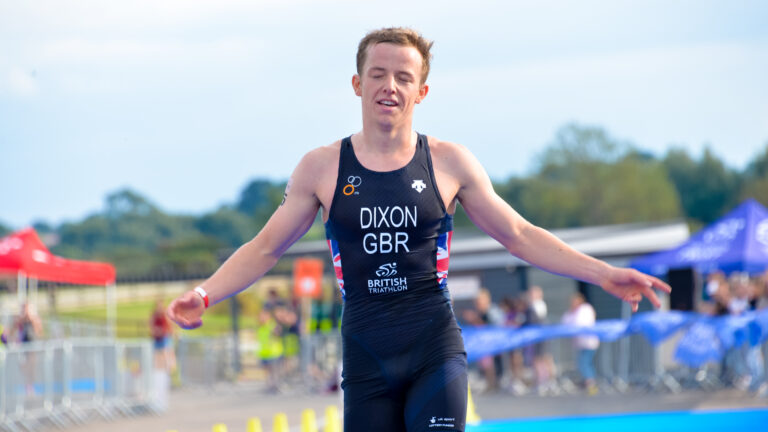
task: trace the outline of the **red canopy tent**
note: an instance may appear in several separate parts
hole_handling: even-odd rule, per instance
[[[91,285],[103,285],[108,288],[107,293],[108,320],[112,330],[115,317],[115,268],[111,264],[67,259],[53,255],[43,243],[34,228],[26,228],[0,239],[0,274],[17,275],[19,282],[18,290],[20,303],[25,301],[29,285],[36,291],[37,280],[41,280],[74,284]],[[27,281],[31,282],[28,286]]]

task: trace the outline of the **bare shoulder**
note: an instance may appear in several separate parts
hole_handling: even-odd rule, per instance
[[[318,147],[306,153],[296,167],[289,181],[288,189],[292,189],[301,194],[314,195],[324,206],[328,205],[332,197],[338,171],[340,146],[340,140],[329,145]]]
[[[318,147],[306,153],[301,160],[297,168],[297,171],[302,170],[327,170],[329,166],[334,164],[338,167],[338,162],[340,147],[340,141],[337,141],[329,145]]]
[[[465,179],[479,169],[483,169],[473,154],[464,146],[458,143],[438,139],[430,136],[428,140],[435,170],[446,172],[459,179]]]
[[[294,171],[291,177],[292,181],[295,182],[305,179],[311,183],[323,178],[330,174],[335,175],[338,169],[339,150],[340,148],[339,141],[329,145],[318,147],[306,153],[299,162]]]

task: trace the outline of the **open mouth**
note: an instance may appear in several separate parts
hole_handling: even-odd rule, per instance
[[[389,107],[394,107],[398,105],[397,102],[390,100],[381,100],[377,102],[377,104],[382,105]]]

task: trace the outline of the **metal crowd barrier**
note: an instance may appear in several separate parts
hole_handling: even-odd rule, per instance
[[[85,423],[95,416],[107,419],[120,415],[129,416],[156,411],[152,379],[152,348],[149,341],[127,342],[94,338],[90,339],[51,340],[10,346],[7,350],[0,348],[0,429],[13,432],[41,430],[51,426],[62,428],[75,424]]]
[[[676,362],[673,356],[681,334],[670,337],[656,346],[651,345],[641,334],[634,334],[610,342],[602,341],[595,354],[594,361],[596,380],[600,392],[606,394],[618,394],[630,392],[677,393],[686,390],[707,390],[723,388],[733,384],[721,378],[725,372],[720,364],[709,364],[700,368],[689,368]],[[176,350],[181,386],[196,385],[211,386],[224,381],[234,382],[238,377],[232,337],[179,339]],[[283,376],[287,387],[299,386],[309,391],[327,389],[327,385],[338,378],[341,361],[341,338],[338,331],[325,334],[314,334],[302,340],[298,373]],[[545,341],[545,351],[551,355],[555,366],[555,374],[547,391],[541,394],[552,395],[581,393],[576,351],[571,338],[559,338]],[[763,363],[761,381],[766,382],[768,369],[768,341],[761,346]],[[526,367],[529,373],[525,380],[527,388],[517,393],[529,393],[535,390],[535,379],[531,376],[532,366],[529,362]],[[505,375],[510,373],[508,354],[504,352],[503,371]],[[472,365],[475,375],[473,384],[481,384],[483,378],[478,378],[477,365]],[[240,352],[240,357],[256,356],[254,349]],[[507,377],[499,377],[503,382]],[[522,347],[524,352],[530,348]]]
[[[152,344],[150,340],[132,341],[127,342],[104,338],[71,338],[34,342],[0,349],[0,429],[11,432],[36,431],[52,426],[61,428],[99,418],[110,419],[116,416],[130,416],[162,411],[164,402],[158,400]],[[677,392],[687,389],[716,389],[731,385],[726,372],[733,370],[743,374],[743,364],[736,363],[740,370],[725,362],[694,368],[681,367],[673,358],[678,336],[672,337],[656,346],[651,345],[643,336],[636,334],[600,344],[594,358],[597,384],[601,393],[610,394],[635,391],[658,392]],[[227,336],[215,338],[180,338],[175,348],[177,360],[179,384],[183,386],[213,386],[218,383],[237,381],[238,371],[234,337]],[[338,331],[325,334],[314,334],[301,341],[298,374],[286,378],[294,385],[313,390],[320,390],[338,378],[341,354],[341,339]],[[570,337],[544,341],[544,351],[553,357],[555,374],[545,394],[550,395],[581,393],[576,352]],[[768,342],[760,346],[762,375],[754,378],[765,384],[768,373]],[[527,390],[518,393],[535,391],[530,374],[526,381]],[[740,361],[743,349],[737,347],[731,356]],[[240,356],[256,356],[255,351],[241,352]],[[509,365],[504,361],[504,372],[509,374]],[[72,324],[70,331],[84,328]]]
[[[654,347],[641,335],[635,334],[609,342],[601,341],[593,362],[596,374],[596,384],[602,394],[619,394],[631,392],[676,393],[686,390],[715,390],[734,386],[739,388],[738,379],[749,375],[749,369],[743,364],[747,349],[746,345],[733,349],[730,354],[735,360],[730,362],[709,363],[699,368],[691,368],[680,364],[674,360],[674,352],[681,335],[673,336]],[[558,338],[544,341],[544,352],[551,356],[555,367],[554,376],[545,389],[538,389],[531,361],[530,345],[519,348],[525,358],[527,374],[522,381],[512,375],[509,357],[511,352],[502,353],[502,375],[499,379],[503,389],[515,394],[528,394],[538,391],[542,395],[580,394],[585,390],[579,387],[582,380],[577,368],[577,355],[571,338]],[[768,340],[757,348],[761,353],[753,358],[759,361],[760,373],[747,385],[743,384],[741,390],[754,390],[762,383],[766,389],[768,381]],[[482,390],[485,384],[479,365],[472,364],[470,382]]]
[[[175,347],[179,386],[200,386],[211,387],[220,382],[235,381],[238,377],[238,363],[259,363],[256,349],[241,350],[239,360],[235,356],[235,342],[232,336],[179,338]],[[338,331],[334,332],[313,334],[301,340],[296,374],[284,371],[282,378],[286,386],[302,386],[309,389],[318,389],[327,386],[328,382],[336,379],[341,361],[341,338]],[[250,361],[245,357],[252,357]]]
[[[234,356],[234,348],[235,344],[233,335],[222,337],[209,337],[179,338],[176,343],[176,360],[179,374],[180,384],[186,386],[210,386],[223,381],[233,381],[236,377],[236,360]]]

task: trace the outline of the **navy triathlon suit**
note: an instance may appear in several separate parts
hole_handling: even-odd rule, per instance
[[[338,179],[326,226],[326,233],[340,290],[344,299],[342,327],[343,351],[344,427],[345,432],[464,431],[467,397],[466,356],[460,331],[453,313],[447,288],[448,263],[453,219],[447,212],[436,185],[427,139],[419,134],[415,154],[407,165],[394,171],[379,172],[366,169],[356,158],[350,138],[343,139],[341,143]]]

